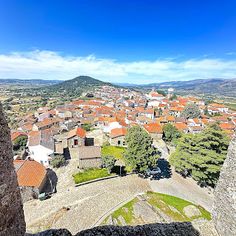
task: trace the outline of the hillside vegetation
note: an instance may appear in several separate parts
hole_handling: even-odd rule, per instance
[[[75,96],[79,96],[84,92],[86,92],[90,90],[94,90],[97,86],[98,87],[106,85],[112,85],[109,83],[103,82],[101,81],[88,76],[79,76],[75,78],[70,80],[69,80],[47,87],[47,90],[49,90],[52,92],[54,92],[67,95],[68,96],[74,97]]]
[[[139,85],[131,86],[131,87],[147,89],[151,89],[153,88],[158,89],[162,89],[166,90],[169,88],[174,88],[176,92],[181,94],[202,95],[213,95],[231,97],[236,97],[236,79],[196,79],[198,80],[180,81],[174,81],[158,83],[154,83],[143,85]]]

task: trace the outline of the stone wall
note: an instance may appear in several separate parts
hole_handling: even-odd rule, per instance
[[[95,158],[81,159],[79,159],[79,168],[83,169],[94,168],[100,168],[102,165],[102,159],[99,157]]]
[[[24,235],[25,231],[25,225],[23,209],[20,191],[18,186],[17,179],[13,164],[13,159],[12,146],[10,136],[10,132],[5,119],[2,109],[2,105],[0,103],[0,236],[15,236],[15,235],[19,236]]]
[[[126,146],[125,141],[125,136],[121,136],[114,138],[110,138],[110,145],[114,146],[118,146],[125,147]]]
[[[227,157],[221,170],[220,177],[215,190],[214,195],[215,197],[213,209],[213,216],[216,228],[218,232],[221,236],[236,236],[236,136],[231,142],[228,151]]]
[[[31,187],[20,187],[20,189],[22,201],[24,204],[27,201],[34,199],[37,199],[38,197],[39,192],[37,188]]]

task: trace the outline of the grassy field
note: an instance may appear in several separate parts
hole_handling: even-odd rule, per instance
[[[109,155],[113,156],[117,159],[120,160],[124,160],[123,154],[125,150],[125,148],[124,147],[110,146],[103,146],[102,149],[102,155],[105,156],[109,156]]]
[[[104,169],[99,169],[93,168],[95,169],[90,169],[83,171],[85,172],[80,172],[76,174],[73,175],[74,180],[76,184],[82,183],[88,181],[100,178],[105,177],[111,176],[112,175],[108,173],[107,169],[103,168]]]
[[[135,199],[134,199],[126,204],[122,207],[117,210],[112,214],[112,218],[117,220],[118,224],[122,225],[121,224],[121,223],[119,219],[118,219],[120,215],[122,215],[127,224],[131,224],[133,219],[133,205],[138,201],[136,197]]]
[[[188,206],[189,205],[193,205],[199,209],[202,215],[200,217],[208,220],[212,219],[210,213],[200,206],[198,206],[192,203],[177,197],[172,196],[164,194],[157,193],[151,192],[147,192],[148,201],[151,205],[156,207],[158,208],[171,218],[176,221],[190,221],[196,218],[199,218],[199,216],[197,217],[188,218],[184,213],[183,211],[184,207]],[[171,209],[170,206],[173,207],[178,210],[178,212]]]
[[[163,213],[174,221],[177,222],[191,221],[195,219],[203,219],[210,220],[212,215],[202,207],[194,204],[188,201],[172,196],[164,194],[157,193],[151,192],[147,192],[144,196],[147,203],[151,205],[152,207],[157,208]],[[118,225],[122,225],[122,222],[120,222],[120,218],[124,219],[127,225],[136,225],[142,223],[142,219],[140,217],[136,218],[133,212],[134,204],[140,201],[142,201],[137,198],[135,198],[115,211],[103,221],[102,225],[107,224],[110,217],[111,217],[113,221],[117,222]],[[189,218],[184,214],[184,207],[188,206],[192,205],[199,209],[201,216],[196,216]]]
[[[105,156],[113,156],[116,158],[114,159],[120,160],[124,163],[126,171],[129,172],[133,171],[132,170],[132,168],[125,163],[124,154],[123,156],[125,149],[125,147],[109,146],[103,146],[102,149],[102,155]]]
[[[236,103],[224,103],[227,107],[235,111],[236,111]]]

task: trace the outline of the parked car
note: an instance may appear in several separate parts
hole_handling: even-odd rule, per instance
[[[152,176],[161,174],[161,169],[158,167],[156,167],[152,169],[148,169],[146,172],[146,173],[148,176]]]

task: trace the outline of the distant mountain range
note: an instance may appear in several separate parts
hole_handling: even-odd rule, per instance
[[[176,92],[182,93],[183,94],[211,95],[216,95],[232,97],[236,97],[236,79],[196,79],[198,80],[180,81],[175,81],[156,83],[144,84],[140,85],[134,84],[126,84],[126,86],[133,88],[151,89],[151,88],[167,90],[169,88],[174,88]],[[125,86],[125,84],[118,84],[121,85]]]
[[[4,86],[15,85],[31,87],[41,87],[48,92],[54,92],[64,94],[70,96],[77,96],[81,95],[84,91],[92,90],[97,87],[105,85],[115,86],[119,86],[141,90],[146,89],[153,89],[151,88],[166,90],[169,88],[174,88],[177,93],[185,94],[200,95],[215,95],[231,97],[236,97],[236,79],[201,79],[185,81],[175,81],[155,83],[145,84],[140,85],[136,84],[124,83],[115,83],[113,84],[101,81],[88,76],[79,76],[73,79],[64,81],[58,80],[31,80],[9,79],[0,79],[0,86]]]
[[[25,85],[38,86],[42,86],[46,85],[44,86],[60,83],[58,82],[63,82],[59,80],[50,80],[36,79],[38,80],[32,79],[12,79],[8,78],[10,79],[0,79],[0,86],[3,85],[23,85],[21,86]]]

